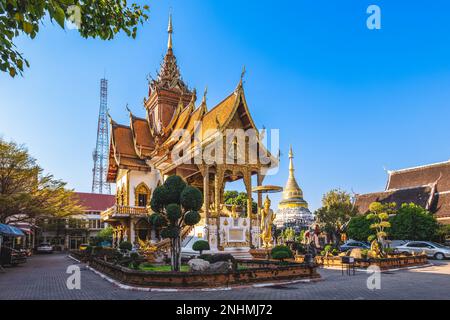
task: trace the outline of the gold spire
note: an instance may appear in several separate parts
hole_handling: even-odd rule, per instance
[[[294,157],[292,149],[292,145],[290,145],[289,156],[290,161],[289,166],[289,171],[290,177],[291,175],[294,179],[295,180],[294,174],[295,168],[294,170],[293,159]]]
[[[294,172],[295,172],[293,161],[294,156],[292,146],[290,146],[289,155],[289,176],[285,187],[283,191],[283,195],[282,200],[279,205],[279,207],[308,207],[307,202],[303,198],[303,192],[299,186],[295,178]]]
[[[172,48],[172,35],[173,31],[172,20],[172,14],[169,14],[168,32],[168,49],[171,50]]]

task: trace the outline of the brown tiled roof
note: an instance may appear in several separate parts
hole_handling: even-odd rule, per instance
[[[387,190],[421,186],[432,184],[438,181],[437,188],[438,192],[450,191],[450,161],[433,164],[419,167],[400,170],[391,172],[387,188]]]
[[[132,131],[130,127],[121,125],[112,125],[112,135],[114,143],[116,154],[120,154],[122,156],[137,156],[135,151]]]
[[[361,195],[357,195],[355,204],[358,209],[359,213],[364,213],[368,212],[370,204],[374,202],[389,203],[395,202],[399,208],[403,203],[414,203],[421,206],[425,208],[432,192],[432,188],[428,186],[419,187],[396,190],[365,194]]]
[[[201,121],[202,118],[206,111],[206,105],[202,104],[195,110],[191,113],[189,120],[187,124],[186,129],[189,134],[193,134],[192,133],[195,127],[197,121]]]
[[[115,196],[113,195],[100,194],[88,193],[74,192],[74,198],[88,211],[103,211],[111,207],[115,204]]]
[[[179,129],[184,129],[194,108],[194,106],[191,102],[187,107],[184,108],[178,117],[174,127],[174,131],[178,130]]]
[[[433,204],[433,210],[435,213],[437,218],[439,218],[450,217],[450,192],[446,192],[444,193],[440,193],[436,194],[436,201],[434,206]]]
[[[136,152],[134,144],[132,131],[130,127],[125,126],[116,124],[112,124],[112,141],[114,144],[115,155],[115,159],[118,161],[118,165],[130,166],[135,167],[145,167],[146,165],[144,161],[139,158]]]
[[[215,130],[221,127],[226,123],[228,119],[234,115],[233,108],[234,110],[237,98],[237,94],[233,92],[216,106],[204,115],[202,122],[202,128],[203,138],[207,138],[206,133],[210,130]]]
[[[136,144],[136,150],[142,150],[142,156],[148,156],[155,146],[154,140],[151,134],[147,120],[132,116],[131,120],[131,124]]]

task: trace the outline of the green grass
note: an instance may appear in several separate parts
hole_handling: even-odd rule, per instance
[[[171,266],[169,265],[140,265],[139,268],[139,270],[144,271],[163,272],[170,272],[171,270]],[[189,270],[189,266],[187,265],[182,265],[180,271],[183,272],[188,272]]]

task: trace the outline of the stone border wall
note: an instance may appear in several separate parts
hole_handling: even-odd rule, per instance
[[[102,273],[124,284],[145,287],[180,288],[202,288],[223,287],[253,283],[260,283],[278,281],[321,278],[317,271],[317,266],[309,266],[297,263],[292,263],[285,265],[281,265],[266,261],[260,261],[256,262],[243,260],[238,262],[248,265],[249,269],[235,271],[226,273],[208,272],[155,272],[139,271],[133,270],[95,258],[89,260],[89,266]]]
[[[382,270],[398,268],[404,268],[408,267],[425,265],[429,262],[426,255],[420,255],[418,256],[387,258],[373,259],[373,258],[365,260],[366,259],[355,259],[355,267],[360,268],[367,268],[371,265],[376,265]],[[337,256],[329,257],[317,256],[314,261],[319,265],[326,267],[338,266],[342,266],[342,262],[341,257],[335,257]],[[301,261],[301,257],[298,257],[297,261]]]

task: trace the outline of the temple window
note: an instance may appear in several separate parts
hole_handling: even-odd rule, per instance
[[[149,205],[150,203],[150,198],[151,192],[150,190],[145,183],[140,183],[135,189],[135,206],[141,207],[145,207]]]

